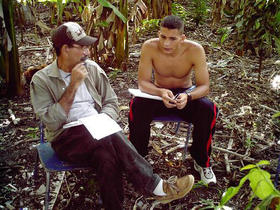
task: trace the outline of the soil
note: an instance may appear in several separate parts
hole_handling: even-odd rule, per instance
[[[165,205],[158,205],[154,209],[199,209],[206,206],[217,205],[220,201],[223,192],[231,186],[236,186],[247,171],[239,171],[243,166],[263,160],[268,160],[272,163],[265,168],[272,176],[273,181],[275,176],[280,147],[277,143],[280,139],[280,126],[271,116],[279,109],[280,96],[278,92],[271,87],[271,80],[275,75],[280,74],[280,66],[275,63],[279,57],[273,55],[264,61],[260,82],[258,79],[258,58],[252,54],[241,57],[235,55],[235,51],[229,42],[223,47],[216,46],[219,41],[218,37],[207,24],[196,26],[190,21],[186,33],[187,37],[202,44],[205,49],[210,72],[211,86],[211,92],[208,97],[219,106],[219,115],[216,126],[216,132],[214,136],[211,162],[218,181],[215,186],[208,187],[199,183],[199,174],[193,169],[193,161],[189,155],[184,162],[180,158],[183,152],[182,148],[174,151],[167,155],[165,154],[168,149],[173,148],[184,140],[186,133],[185,125],[181,125],[179,132],[174,134],[174,124],[170,123],[159,124],[155,122],[152,126],[152,136],[150,140],[149,154],[146,158],[153,166],[155,172],[164,178],[174,175],[181,176],[189,173],[195,175],[196,187],[184,198]],[[45,177],[44,170],[40,164],[37,179],[33,178],[36,156],[36,146],[39,142],[39,121],[35,118],[29,98],[29,87],[26,83],[24,95],[11,98],[1,97],[0,102],[0,149],[1,153],[0,174],[0,209],[42,209],[44,197]],[[89,169],[71,172],[66,172],[63,181],[59,181],[59,173],[52,173],[51,199],[57,196],[53,209],[99,209],[99,195],[94,174]],[[141,35],[136,44],[130,43],[130,55],[127,65],[127,71],[112,72],[108,66],[103,66],[109,77],[111,83],[119,98],[119,104],[121,109],[119,123],[123,129],[125,134],[129,135],[127,118],[131,96],[127,88],[137,88],[137,68],[141,44],[145,40],[156,36],[156,31],[150,31]],[[48,45],[49,34],[34,34],[34,27],[27,27],[24,31],[18,30],[18,36],[20,64],[24,72],[30,66],[37,67],[52,61],[53,57],[48,51]],[[226,204],[234,209],[244,209],[251,195],[251,191],[247,182],[236,196]],[[128,181],[124,174],[124,188],[125,194],[124,209],[132,209],[137,199],[141,196]],[[224,152],[219,148],[227,149],[230,140],[233,147],[229,150],[245,156],[242,157]],[[18,124],[13,123],[10,117],[9,108],[19,120]],[[225,153],[230,161],[230,173],[226,173]],[[59,193],[53,193],[55,187],[62,183]],[[259,199],[253,199],[253,206],[259,203]],[[150,203],[143,199],[142,204],[150,206]],[[24,32],[23,41],[20,37]],[[41,46],[45,46],[40,49],[34,49]]]

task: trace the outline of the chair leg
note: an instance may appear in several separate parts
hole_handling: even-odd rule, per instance
[[[192,124],[190,123],[188,123],[187,135],[186,138],[184,152],[183,160],[185,160],[187,158],[188,148],[189,141],[191,134]]]
[[[39,155],[37,150],[36,149],[36,154],[35,163],[33,177],[35,181],[37,180],[38,176],[38,171],[39,159]]]
[[[49,201],[50,187],[50,172],[46,170],[46,186],[45,201],[45,210],[48,210],[49,208]]]
[[[178,122],[175,129],[175,133],[176,135],[178,131],[180,126],[180,122]]]

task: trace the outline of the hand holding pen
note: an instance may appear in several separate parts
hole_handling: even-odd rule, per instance
[[[174,100],[176,101],[175,103],[177,108],[179,109],[183,109],[186,105],[188,101],[188,95],[184,93],[179,93],[175,95]]]

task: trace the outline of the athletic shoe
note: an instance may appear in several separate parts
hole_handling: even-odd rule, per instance
[[[197,164],[195,160],[194,162],[194,168],[198,173],[199,171],[199,173],[201,177],[201,179],[204,183],[209,185],[210,184],[216,184],[217,180],[216,182],[216,177],[211,167],[202,167]]]

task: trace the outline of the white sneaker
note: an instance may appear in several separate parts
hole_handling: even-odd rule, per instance
[[[201,177],[201,179],[204,183],[209,185],[210,184],[216,184],[217,180],[216,182],[216,177],[211,167],[206,167],[204,168],[198,165],[194,159],[194,168],[198,173],[199,171],[199,173]]]

